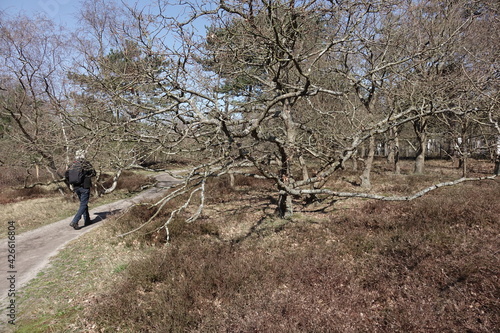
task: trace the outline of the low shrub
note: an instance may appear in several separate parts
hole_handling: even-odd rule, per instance
[[[144,186],[149,184],[153,184],[154,180],[150,177],[146,175],[127,170],[122,172],[118,181],[116,189],[117,190],[125,191],[131,193],[137,192],[142,190]],[[110,174],[101,174],[100,179],[100,183],[99,187],[106,188],[110,188],[113,183],[113,176]]]
[[[100,331],[149,332],[440,332],[492,332],[498,330],[500,321],[498,278],[500,271],[498,235],[500,183],[493,181],[442,189],[410,203],[372,202],[348,212],[335,211],[328,220],[303,217],[299,221],[293,219],[271,233],[252,233],[237,242],[224,241],[195,224],[185,224],[170,244],[128,265],[121,282],[112,290],[97,297],[97,304],[86,308],[85,320]]]
[[[37,186],[30,188],[8,188],[3,190],[0,194],[0,204],[5,204],[19,201],[44,197],[57,194],[58,192],[54,190],[49,190],[43,187]]]
[[[118,190],[124,190],[130,192],[136,192],[141,191],[144,186],[149,184],[153,184],[154,180],[149,176],[143,174],[139,174],[131,171],[124,171],[121,176],[118,182],[117,187]]]
[[[237,197],[241,197],[241,193],[245,193],[251,190],[256,190],[261,191],[272,188],[273,182],[267,179],[254,178],[254,177],[236,174],[234,177],[234,183],[231,185],[231,180],[229,175],[225,175],[221,177],[208,179],[206,187],[206,196],[208,204],[221,204],[232,201]]]

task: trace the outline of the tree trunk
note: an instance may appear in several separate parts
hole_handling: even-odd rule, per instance
[[[296,134],[295,124],[292,118],[291,111],[292,107],[289,101],[285,100],[283,107],[283,112],[280,114],[283,121],[286,132],[286,141],[284,145],[280,144],[279,149],[281,162],[280,175],[281,181],[284,185],[284,186],[277,186],[280,191],[277,210],[279,215],[285,218],[291,216],[293,213],[293,209],[292,196],[286,192],[286,188],[284,187],[289,185],[293,181],[292,174],[292,164],[294,157],[294,149]]]
[[[361,187],[364,188],[369,188],[371,187],[371,183],[370,179],[371,171],[373,164],[374,157],[375,151],[375,139],[373,135],[372,135],[369,140],[369,146],[368,155],[365,160],[365,163],[363,172],[361,176],[360,175],[361,183]]]
[[[494,174],[496,175],[500,175],[500,135],[497,137],[496,150],[495,165],[494,170]]]
[[[395,162],[395,140],[397,133],[395,129],[393,128],[391,128],[389,132],[389,137],[387,157],[387,163],[391,165],[393,165]]]
[[[108,188],[104,188],[103,186],[104,191],[103,194],[108,194],[112,192],[116,189],[118,182],[119,179],[121,175],[122,171],[122,169],[118,169],[114,176],[113,175],[113,180],[112,185]]]
[[[401,173],[400,160],[400,155],[399,151],[400,151],[399,141],[398,132],[396,132],[396,135],[394,139],[394,168],[395,174],[399,175]]]
[[[359,155],[361,159],[362,158],[364,159],[366,156],[366,148],[364,143],[363,145],[362,143],[361,148]]]
[[[461,162],[462,166],[461,170],[462,168],[462,177],[466,177],[467,176],[468,160],[467,156],[463,156]]]
[[[414,130],[416,134],[418,142],[418,147],[416,155],[414,173],[418,174],[422,174],[424,171],[425,159],[427,144],[427,135],[426,131],[427,121],[423,119],[414,121]]]
[[[467,121],[463,121],[461,125],[461,136],[458,141],[460,158],[459,161],[459,167],[462,171],[462,176],[466,178],[467,172],[468,156],[469,152],[468,147],[468,134],[469,124]]]
[[[400,174],[400,162],[399,164],[400,153],[399,148],[400,150],[399,141],[399,128],[395,127],[390,129],[390,137],[391,135],[389,146],[389,152],[387,157],[387,161],[389,164],[394,165],[394,170],[395,174]]]
[[[302,155],[300,155],[298,159],[302,170],[302,180],[305,181],[308,179],[309,179],[309,172],[305,161]],[[311,194],[306,197],[306,203],[309,204],[314,202],[317,201],[317,197],[315,194]],[[310,190],[314,188],[313,184],[311,184],[310,186]],[[290,204],[291,206],[291,201]],[[292,213],[294,212],[289,212]]]
[[[290,217],[293,213],[293,209],[292,196],[289,194],[285,192],[285,193],[280,194],[278,198],[278,203],[277,212],[279,216],[285,218]]]
[[[286,192],[286,188],[281,185],[277,185],[280,192],[278,199],[277,208],[277,212],[279,216],[285,218],[290,216],[293,214],[292,199],[291,195]],[[290,170],[290,158],[289,149],[284,147],[280,147],[281,158],[280,165],[281,163],[280,174],[281,182],[287,187],[290,183],[290,179],[291,175]]]
[[[59,179],[62,178],[57,171],[56,169],[54,172],[55,164],[53,163],[50,164],[52,165],[46,165],[45,167],[47,171],[51,174],[53,180],[56,181]],[[60,183],[58,182],[56,182],[58,191],[61,195],[62,196],[64,196],[64,190]]]
[[[308,169],[304,159],[302,155],[300,156],[299,157],[299,161],[302,171],[302,180],[307,180],[309,177]]]
[[[465,137],[466,136],[464,136],[460,144],[459,152],[460,156],[459,161],[459,167],[462,171],[462,177],[466,177],[467,173],[468,152],[467,141]]]
[[[414,173],[418,174],[422,174],[424,172],[425,160],[426,144],[426,140],[424,139],[423,141],[419,142],[419,147],[417,153],[416,159],[415,160],[415,164]],[[425,133],[422,137],[426,137]]]

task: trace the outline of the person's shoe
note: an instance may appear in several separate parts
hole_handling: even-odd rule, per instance
[[[78,230],[79,228],[77,223],[72,223],[74,222],[70,223],[70,226],[74,228],[72,229]]]

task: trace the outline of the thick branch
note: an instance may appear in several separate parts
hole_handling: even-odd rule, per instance
[[[301,190],[287,189],[289,193],[294,195],[315,194],[324,194],[337,197],[352,198],[362,198],[379,200],[388,201],[409,201],[421,197],[427,193],[442,187],[453,186],[464,182],[473,181],[491,180],[495,179],[497,175],[484,177],[466,178],[462,178],[452,181],[435,184],[411,195],[405,196],[388,196],[373,194],[365,193],[343,192],[334,191],[329,189],[305,189]]]

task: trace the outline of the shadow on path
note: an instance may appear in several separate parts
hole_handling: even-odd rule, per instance
[[[116,209],[112,211],[95,212],[90,214],[95,216],[91,221],[90,223],[79,227],[79,229],[82,229],[90,227],[104,220],[108,217],[116,214],[122,211],[121,209]]]

